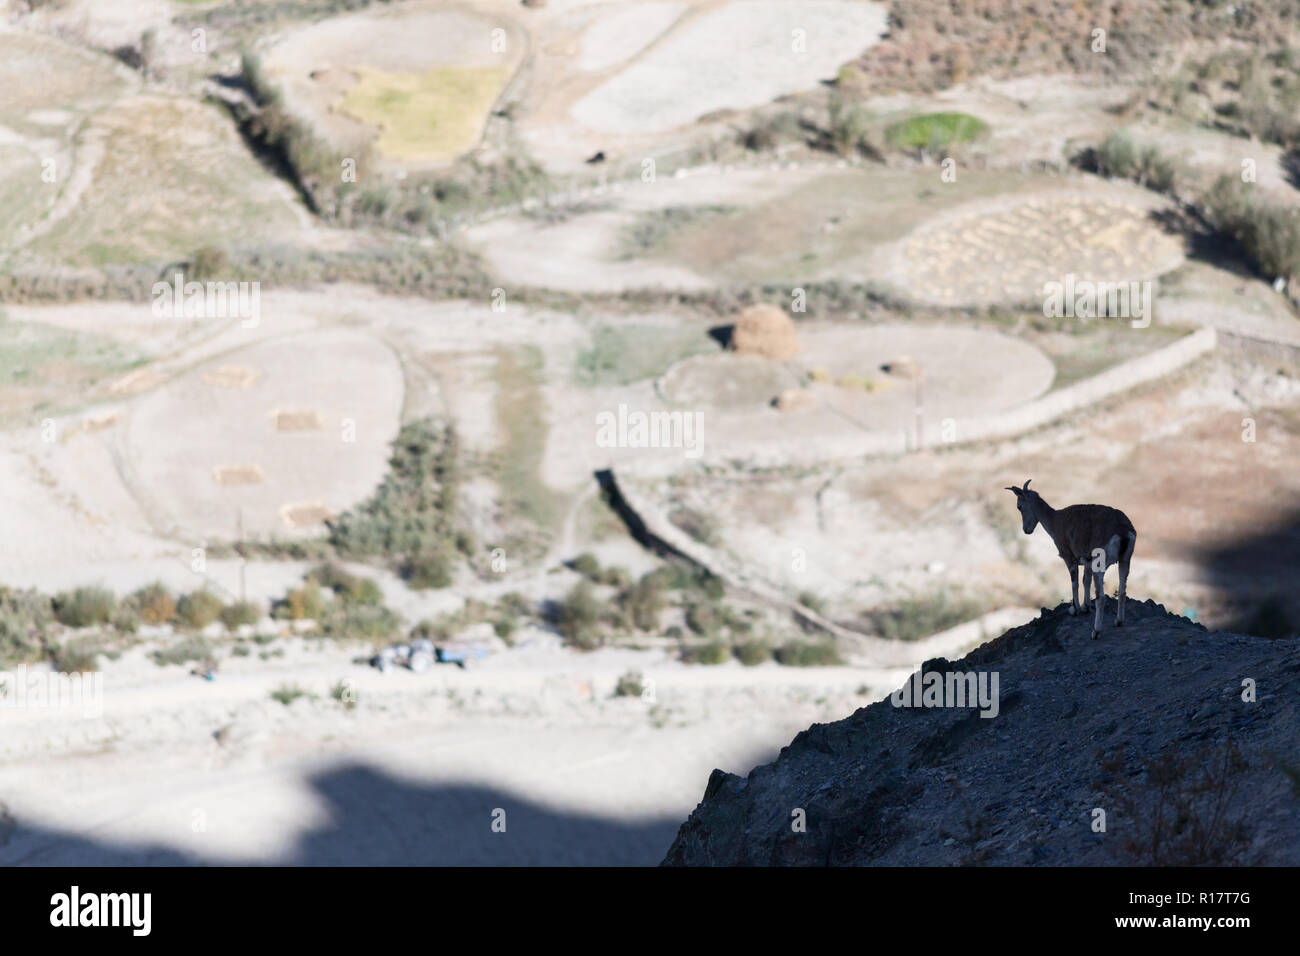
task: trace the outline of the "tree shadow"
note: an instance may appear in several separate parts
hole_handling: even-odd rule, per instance
[[[329,822],[303,833],[289,852],[272,860],[207,856],[155,843],[114,843],[13,820],[0,834],[0,866],[194,866],[198,865],[379,866],[653,866],[662,860],[682,821],[671,817],[627,821],[558,809],[500,789],[468,783],[430,786],[400,779],[365,765],[342,764],[310,777],[307,782],[325,810]],[[494,832],[494,820],[504,821],[504,832]]]

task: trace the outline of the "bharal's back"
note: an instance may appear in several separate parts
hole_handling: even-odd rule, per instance
[[[1057,514],[1065,519],[1060,523],[1060,539],[1057,543],[1062,557],[1068,560],[1084,562],[1089,560],[1093,549],[1101,542],[1103,547],[1106,540],[1117,528],[1125,532],[1135,532],[1133,524],[1123,512],[1108,506],[1092,504],[1077,504],[1060,509]],[[1121,549],[1127,546],[1127,541],[1120,540]],[[1062,545],[1069,549],[1070,554],[1063,551]]]

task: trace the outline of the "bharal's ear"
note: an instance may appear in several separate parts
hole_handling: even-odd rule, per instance
[[[1006,490],[1011,491],[1015,493],[1018,497],[1022,494],[1022,489],[1012,486],[1004,488]]]

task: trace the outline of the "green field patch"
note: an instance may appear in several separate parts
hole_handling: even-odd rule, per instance
[[[890,125],[885,132],[886,141],[896,148],[940,150],[954,144],[969,142],[986,134],[989,128],[986,123],[968,114],[956,112],[941,112],[915,116]]]
[[[413,163],[440,162],[450,160],[472,148],[478,140],[487,116],[509,77],[509,70],[503,67],[437,67],[423,74],[391,73],[369,68],[357,68],[358,79],[339,104],[343,112],[380,130],[375,146],[380,153],[392,159]]]

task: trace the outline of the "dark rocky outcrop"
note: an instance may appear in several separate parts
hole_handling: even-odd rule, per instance
[[[977,707],[895,707],[889,697],[834,723],[814,725],[794,738],[775,760],[741,777],[715,769],[700,804],[680,828],[664,865],[1044,865],[1300,863],[1300,642],[1212,632],[1155,604],[1128,601],[1126,626],[1113,627],[1114,600],[1108,600],[1105,629],[1098,641],[1090,638],[1090,617],[1071,617],[1065,604],[979,647],[959,662],[929,661],[921,671],[998,674],[998,715],[982,718]],[[1255,683],[1254,702],[1243,699],[1246,680]],[[803,833],[794,826],[801,810],[807,823]],[[1105,832],[1096,829],[1099,810],[1105,812]]]

